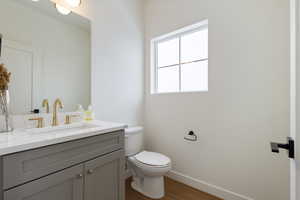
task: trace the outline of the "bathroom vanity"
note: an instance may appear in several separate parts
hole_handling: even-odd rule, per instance
[[[125,160],[124,151],[124,130],[125,126],[120,124],[100,122],[95,122],[79,126],[69,127],[65,129],[46,131],[41,129],[40,133],[28,130],[18,131],[0,135],[0,183],[1,191],[0,200],[102,200],[119,200],[124,199],[124,164]]]
[[[3,109],[6,119],[0,115],[0,132],[6,132],[13,127],[15,131],[7,133],[0,133],[0,200],[124,200],[124,164],[125,160],[124,145],[124,131],[125,125],[99,121],[85,122],[73,120],[76,116],[72,114],[64,114],[76,111],[83,115],[85,109],[91,104],[91,88],[90,84],[91,72],[90,60],[91,32],[90,20],[73,12],[67,16],[57,13],[53,1],[38,1],[1,0],[0,13],[0,19],[13,19],[14,23],[2,21],[1,26],[2,44],[0,48],[2,52],[0,61],[11,74],[11,81],[5,90],[5,97],[10,101],[2,101],[9,109]],[[50,109],[54,113],[50,115]]]

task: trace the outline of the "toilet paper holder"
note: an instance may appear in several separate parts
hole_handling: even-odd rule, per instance
[[[187,135],[183,138],[188,141],[197,141],[198,139],[197,135],[193,132],[195,131],[191,131],[187,134],[189,135]]]

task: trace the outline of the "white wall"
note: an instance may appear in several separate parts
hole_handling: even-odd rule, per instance
[[[34,50],[36,59],[38,62],[34,78],[34,93],[40,95],[34,95],[34,104],[33,108],[41,108],[42,99],[48,98],[51,104],[57,98],[61,98],[65,106],[66,111],[76,110],[76,104],[81,104],[87,107],[90,103],[90,67],[91,63],[90,40],[91,39],[90,32],[68,23],[57,18],[43,13],[38,10],[10,0],[2,0],[0,8],[0,31],[3,35],[5,40],[10,40],[22,45],[30,47]],[[13,79],[18,78],[13,75]]]
[[[95,109],[97,119],[126,123],[130,125],[143,124],[143,105],[144,77],[143,44],[143,16],[142,11],[143,5],[143,1],[139,0],[85,0],[80,8],[74,11],[90,18],[92,22],[92,103]]]
[[[145,34],[146,90],[145,105],[146,143],[148,149],[163,153],[171,157],[173,164],[173,171],[172,176],[188,182],[204,190],[212,192],[230,200],[252,198],[256,200],[287,200],[289,196],[289,162],[285,153],[275,155],[270,152],[269,141],[283,142],[289,133],[289,2],[280,0],[229,0],[225,1],[211,0],[148,0],[145,7]],[[205,93],[150,95],[150,39],[200,21],[207,18],[209,22],[209,91]],[[195,130],[199,137],[199,142],[191,143],[183,140],[184,134],[190,130]]]
[[[93,28],[92,60],[93,64],[92,71],[92,102],[97,110],[97,118],[110,121],[123,122],[133,125],[142,123],[143,117],[143,91],[144,87],[143,80],[143,32],[142,4],[140,0],[96,0],[94,5],[97,10],[97,14],[92,18],[93,22]]]

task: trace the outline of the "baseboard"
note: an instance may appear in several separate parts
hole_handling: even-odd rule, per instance
[[[217,186],[211,184],[206,182],[202,181],[196,179],[180,173],[172,170],[173,171],[168,172],[167,176],[177,181],[185,184],[189,186],[202,191],[213,195],[217,197],[221,198],[225,200],[255,200],[253,199],[236,193]]]

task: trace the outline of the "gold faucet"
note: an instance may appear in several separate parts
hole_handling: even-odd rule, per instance
[[[48,99],[44,99],[42,103],[42,106],[43,108],[46,107],[46,113],[49,113],[50,111],[49,107],[49,103]]]
[[[61,110],[63,107],[62,103],[60,99],[56,99],[53,106],[53,117],[52,126],[58,126],[57,111],[58,107],[58,105]]]

